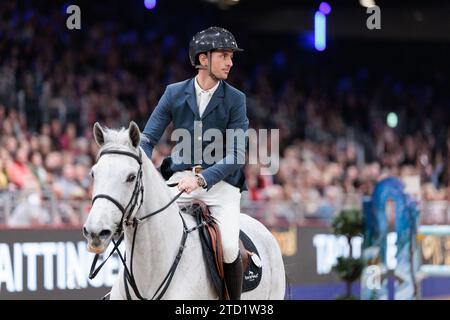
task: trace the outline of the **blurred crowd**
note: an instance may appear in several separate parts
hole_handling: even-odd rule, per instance
[[[78,224],[83,222],[72,203],[84,203],[84,213],[89,206],[91,182],[88,173],[98,150],[91,133],[95,120],[111,128],[126,127],[131,119],[142,129],[167,84],[189,78],[195,74],[188,61],[187,48],[189,38],[185,34],[167,33],[163,28],[148,30],[125,30],[110,22],[97,22],[82,31],[70,32],[64,28],[66,16],[58,11],[45,15],[16,7],[13,2],[1,2],[0,7],[0,193],[14,194],[19,200],[9,220],[11,225],[19,226],[25,223],[61,223]],[[268,48],[262,57],[242,58],[237,54],[229,82],[247,94],[247,104],[250,127],[257,129],[280,129],[280,152],[279,173],[265,176],[263,165],[246,165],[248,192],[243,197],[249,201],[276,201],[299,204],[310,216],[331,217],[337,207],[360,202],[360,196],[371,194],[377,181],[389,175],[420,177],[422,200],[450,200],[450,173],[449,162],[450,134],[448,123],[448,80],[443,69],[429,68],[423,77],[411,82],[407,73],[383,73],[382,69],[364,65],[343,71],[338,67],[330,72],[317,72],[318,65],[296,59],[299,52],[287,43],[284,47]],[[169,129],[156,149],[152,159],[157,167],[170,152]],[[396,112],[399,120],[398,127],[390,128],[385,122],[387,112]],[[43,204],[48,200],[58,205],[51,210]],[[33,216],[24,219],[26,212],[33,212]],[[249,52],[256,45],[249,43]],[[240,32],[232,30],[238,38]]]

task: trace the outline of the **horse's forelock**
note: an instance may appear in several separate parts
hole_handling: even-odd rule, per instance
[[[127,147],[133,149],[134,149],[131,143],[127,129],[123,128],[119,130],[105,128],[104,131],[105,132],[104,137],[105,142],[101,149],[103,150],[108,148],[108,149],[112,146]]]

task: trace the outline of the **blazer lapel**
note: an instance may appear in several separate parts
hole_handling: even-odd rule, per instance
[[[185,90],[186,98],[186,100],[190,108],[194,114],[195,115],[195,119],[200,119],[197,103],[194,85],[195,78],[194,78],[189,81],[189,82]]]
[[[224,87],[223,81],[221,81],[218,87],[211,98],[211,99],[206,108],[201,118],[202,120],[211,112],[222,102],[224,96],[224,92],[223,85]]]

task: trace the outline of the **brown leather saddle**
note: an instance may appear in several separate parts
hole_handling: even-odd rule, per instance
[[[195,199],[190,202],[190,205],[185,207],[181,206],[182,210],[191,210],[196,218],[198,223],[203,223],[204,227],[200,232],[202,243],[203,252],[207,262],[210,261],[209,265],[209,269],[212,277],[217,276],[219,277],[221,285],[217,283],[218,281],[213,281],[220,297],[225,300],[229,300],[228,293],[224,284],[224,273],[222,244],[220,230],[216,221],[211,215],[207,205],[202,201]],[[248,236],[241,230],[240,235],[239,247],[242,259],[244,273],[243,284],[243,292],[253,290],[259,284],[262,274],[262,269],[261,265],[256,265],[251,257],[254,255],[258,257],[253,257],[259,261],[259,256],[255,246]],[[210,265],[214,263],[214,267]]]

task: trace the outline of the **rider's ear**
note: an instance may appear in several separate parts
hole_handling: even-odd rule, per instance
[[[101,126],[97,121],[94,125],[93,130],[94,138],[97,144],[101,147],[105,142],[104,136],[104,132]]]
[[[206,67],[208,65],[208,61],[207,54],[203,53],[201,53],[198,58],[199,60],[200,65],[203,65],[201,66]]]
[[[137,148],[140,144],[140,136],[141,136],[139,128],[137,124],[133,121],[131,121],[129,127],[129,135],[131,143],[134,148]]]

